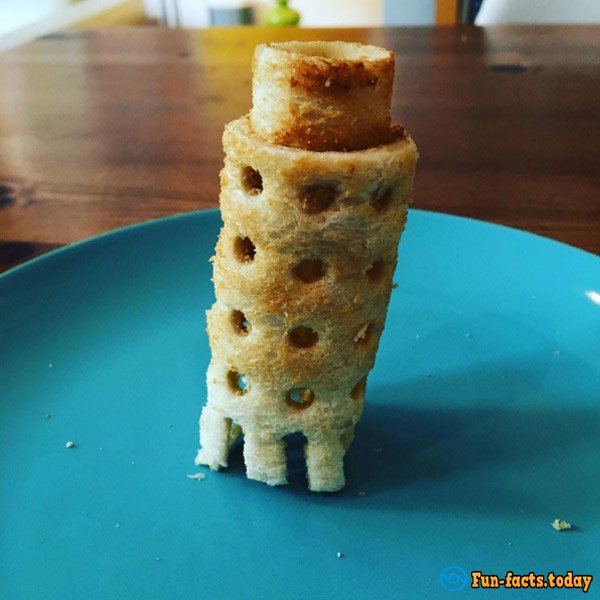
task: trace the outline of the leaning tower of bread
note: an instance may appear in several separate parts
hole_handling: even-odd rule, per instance
[[[336,491],[345,485],[343,461],[363,409],[367,376],[373,366],[386,316],[400,236],[404,227],[417,156],[416,146],[401,126],[391,124],[390,113],[395,56],[382,48],[342,42],[294,42],[258,46],[253,63],[253,105],[250,114],[228,124],[224,133],[225,164],[221,174],[220,202],[223,222],[213,261],[216,302],[206,315],[212,356],[207,375],[208,399],[200,418],[200,450],[195,462],[217,469],[227,466],[230,446],[240,434],[244,435],[244,458],[248,477],[274,486],[287,483],[285,435],[301,431],[306,438],[305,455],[310,490]]]

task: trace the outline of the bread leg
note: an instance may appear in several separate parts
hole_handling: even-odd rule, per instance
[[[244,439],[244,458],[246,466],[248,478],[266,483],[273,486],[287,484],[287,460],[285,450],[286,445],[283,440],[275,438],[267,438],[250,431],[246,431]]]
[[[305,449],[305,454],[310,491],[327,491],[332,492],[340,490],[345,484],[343,461],[345,450],[341,440],[341,433],[337,431],[330,431],[308,439]]]
[[[232,421],[221,413],[217,411],[209,404],[203,408],[200,419],[200,449],[197,454],[195,461],[195,465],[206,465],[214,470],[218,470],[222,467],[227,467],[230,442],[230,437]]]

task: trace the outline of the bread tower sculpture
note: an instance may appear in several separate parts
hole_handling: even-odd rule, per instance
[[[230,445],[243,433],[247,477],[273,485],[287,484],[286,444],[283,436],[300,431],[306,436],[305,455],[309,485],[312,491],[337,491],[345,485],[343,459],[363,409],[367,375],[373,365],[388,306],[400,235],[404,227],[417,157],[416,146],[401,126],[391,124],[390,112],[394,70],[394,53],[374,46],[340,42],[290,42],[257,46],[253,64],[253,105],[250,114],[228,124],[223,135],[225,162],[221,175],[220,202],[223,222],[214,259],[215,303],[206,315],[212,358],[207,372],[208,400],[200,419],[200,449],[195,462],[216,469],[227,466]]]

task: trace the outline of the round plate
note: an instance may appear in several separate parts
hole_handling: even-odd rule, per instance
[[[209,358],[204,313],[213,301],[210,258],[221,223],[217,212],[187,214],[117,231],[47,255],[0,277],[0,512],[0,597],[13,599],[318,598],[434,598],[471,584],[471,570],[491,574],[600,574],[600,259],[567,246],[510,229],[440,214],[412,211],[401,246],[396,283],[375,369],[369,379],[366,409],[346,461],[347,487],[337,495],[307,492],[301,449],[292,442],[289,452],[291,484],[275,489],[245,478],[241,449],[234,450],[229,470],[217,473],[194,467],[198,417],[205,398],[205,372]],[[550,525],[556,517],[572,522],[571,531],[557,532]],[[188,479],[187,474],[206,473],[204,480]]]

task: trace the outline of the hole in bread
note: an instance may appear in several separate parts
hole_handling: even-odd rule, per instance
[[[263,181],[260,172],[249,166],[245,166],[242,170],[241,180],[243,189],[248,193],[254,195],[260,194],[263,190]]]
[[[234,250],[235,256],[239,262],[253,262],[256,252],[255,246],[251,240],[247,237],[241,237],[237,236],[234,241]]]
[[[230,370],[227,374],[227,382],[230,390],[237,395],[241,395],[245,394],[248,390],[248,384],[246,376],[234,370]]]
[[[286,395],[286,403],[297,410],[304,410],[310,406],[314,402],[315,396],[314,392],[312,390],[305,388],[291,388]]]
[[[366,383],[367,379],[365,375],[356,385],[355,385],[350,394],[351,398],[356,401],[359,401],[363,399],[365,394],[366,388]]]
[[[380,282],[385,274],[385,264],[383,260],[379,259],[372,263],[371,267],[366,271],[367,278],[373,282]]]
[[[306,470],[305,447],[308,441],[305,435],[302,432],[298,431],[282,437],[286,447],[286,453],[288,472],[288,482],[293,485],[296,484],[304,489],[306,485]]]
[[[393,187],[387,187],[389,188],[378,189],[374,194],[370,202],[373,207],[379,212],[385,211],[390,205],[393,199],[394,191]]]
[[[317,258],[318,259],[306,259],[297,264],[292,270],[293,275],[304,283],[312,283],[322,278],[325,274],[325,266],[322,260]]]
[[[367,346],[373,337],[374,329],[372,324],[369,323],[362,326],[357,333],[354,340],[357,346]]]
[[[309,348],[316,344],[318,340],[318,333],[309,327],[299,326],[288,332],[288,339],[293,346],[300,348]]]
[[[236,423],[229,418],[225,419],[228,436],[227,442],[230,449],[234,446],[239,439],[243,436],[243,431],[240,425]]]
[[[301,196],[300,201],[302,210],[309,214],[317,214],[325,211],[331,207],[335,199],[337,191],[335,186],[330,184],[313,184],[304,187],[301,192]]]
[[[249,334],[251,330],[251,325],[242,311],[234,310],[231,314],[230,319],[235,332],[239,335],[245,336]]]

